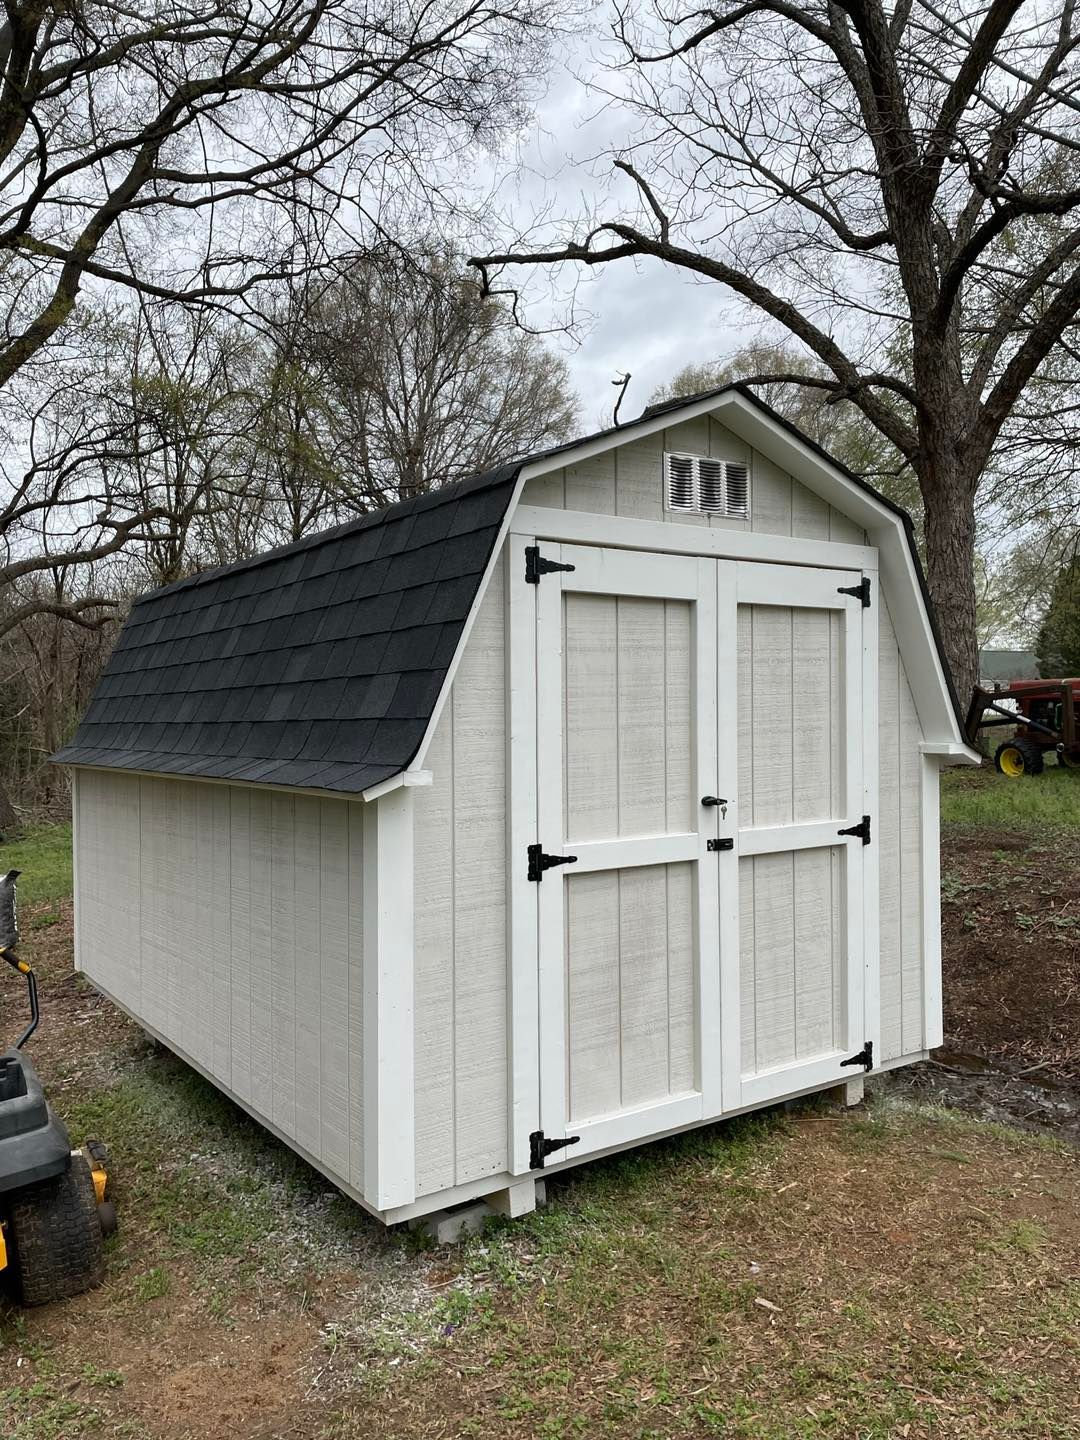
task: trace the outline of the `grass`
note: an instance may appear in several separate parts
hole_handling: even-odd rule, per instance
[[[287,1433],[296,1440],[483,1436],[493,1440],[651,1440],[721,1436],[728,1440],[1073,1440],[1080,1432],[1080,1195],[1075,1152],[1063,1144],[949,1113],[876,1102],[864,1115],[817,1107],[749,1116],[588,1165],[551,1181],[549,1207],[453,1249],[434,1250],[417,1235],[387,1235],[294,1155],[179,1061],[75,999],[66,1035],[41,1070],[76,1142],[101,1134],[112,1151],[121,1233],[108,1243],[109,1281],[97,1294],[32,1315],[0,1307],[0,1435],[15,1440],[72,1440],[84,1436],[169,1440],[219,1433],[246,1440]],[[1051,770],[1034,782],[950,771],[944,778],[945,819],[1007,829],[1080,823],[1080,776]],[[70,963],[63,929],[38,926],[70,893],[69,829],[56,826],[0,848],[0,866],[24,868],[28,956],[61,970]],[[952,899],[984,888],[952,876]]]
[[[863,1119],[821,1111],[747,1118],[591,1166],[555,1183],[552,1208],[511,1225],[501,1222],[463,1250],[459,1276],[422,1323],[427,1337],[385,1325],[373,1336],[337,1331],[338,1350],[355,1363],[361,1396],[327,1423],[324,1440],[357,1440],[366,1434],[525,1437],[725,1437],[729,1440],[889,1440],[897,1436],[1012,1436],[1064,1440],[1079,1433],[1074,1378],[1080,1293],[1074,1202],[1058,1187],[1074,1178],[1073,1160],[1014,1133],[884,1105]]]
[[[54,906],[71,897],[73,886],[72,873],[71,824],[33,826],[12,842],[0,844],[0,875],[14,868],[23,872],[17,885],[20,906]]]
[[[993,771],[958,767],[942,770],[941,811],[943,822],[982,828],[1049,830],[1080,829],[1080,770],[1070,770],[1051,762],[1039,776],[1009,779]]]

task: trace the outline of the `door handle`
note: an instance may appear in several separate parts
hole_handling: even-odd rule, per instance
[[[726,799],[720,798],[710,795],[706,795],[701,798],[701,805],[705,807],[726,807],[727,803]]]

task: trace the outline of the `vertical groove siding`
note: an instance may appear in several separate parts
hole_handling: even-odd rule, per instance
[[[831,540],[844,543],[865,544],[864,531],[710,416],[705,416],[673,426],[646,438],[630,442],[576,465],[557,469],[528,481],[522,496],[522,503],[688,525]],[[678,451],[749,463],[751,474],[751,512],[749,520],[671,512],[663,508],[663,452]]]
[[[414,790],[415,926],[416,1183],[418,1196],[503,1171],[507,1164],[508,1086],[508,1036],[506,744],[505,560],[498,559],[427,757],[434,784]]]
[[[87,976],[340,1179],[362,1188],[362,831],[359,803],[219,785],[83,770],[76,777],[80,962]]]

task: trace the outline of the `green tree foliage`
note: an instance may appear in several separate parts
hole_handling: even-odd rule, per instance
[[[1075,555],[1060,571],[1054,585],[1046,615],[1038,633],[1036,648],[1041,674],[1045,677],[1080,676],[1080,553]]]

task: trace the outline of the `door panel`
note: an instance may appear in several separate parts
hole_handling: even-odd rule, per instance
[[[860,839],[837,833],[860,823],[867,802],[863,758],[864,703],[873,706],[876,697],[863,691],[864,611],[860,599],[842,592],[852,581],[844,572],[739,564],[737,577],[738,825],[740,989],[738,1031],[728,1015],[724,1043],[739,1046],[738,1080],[731,1078],[725,1092],[726,1106],[754,1103],[851,1074],[840,1062],[862,1048],[865,1038],[863,900],[865,849]]]
[[[696,1041],[692,864],[686,863],[567,875],[566,912],[568,1118],[571,1125],[694,1090]]]
[[[843,591],[857,578],[846,572],[542,543],[543,556],[565,567],[528,586],[519,559],[526,537],[515,537],[511,598],[511,792],[533,801],[532,815],[512,806],[517,848],[538,841],[546,854],[568,860],[529,884],[517,853],[512,881],[514,1101],[510,1144],[517,1174],[529,1168],[529,1133],[539,1127],[550,1140],[577,1135],[573,1158],[852,1075],[841,1064],[870,1038],[864,1013],[865,969],[877,962],[863,941],[874,852],[839,834],[872,809],[875,780],[862,754],[877,721],[873,673],[876,615]],[[704,796],[721,796],[727,807],[701,805]]]
[[[716,778],[715,561],[565,546],[545,548],[545,555],[575,568],[544,577],[537,596],[537,684],[553,723],[537,727],[538,839],[547,853],[576,856],[574,862],[545,872],[538,898],[540,985],[540,1110],[546,1135],[579,1134],[574,1156],[695,1119],[720,1106],[717,1045],[703,1052],[699,1040],[702,1002],[714,1017],[718,1006],[717,866],[706,842],[717,835],[716,811],[699,805]]]
[[[692,605],[688,600],[569,593],[564,595],[563,684],[565,721],[564,794],[566,834],[579,841],[690,830],[692,730],[690,645]]]
[[[742,995],[742,1072],[747,1075],[842,1048],[845,1042],[843,1016],[845,938],[839,897],[845,861],[840,847],[821,847],[799,851],[775,852],[740,858],[740,906],[744,929],[741,947],[745,980]]]

